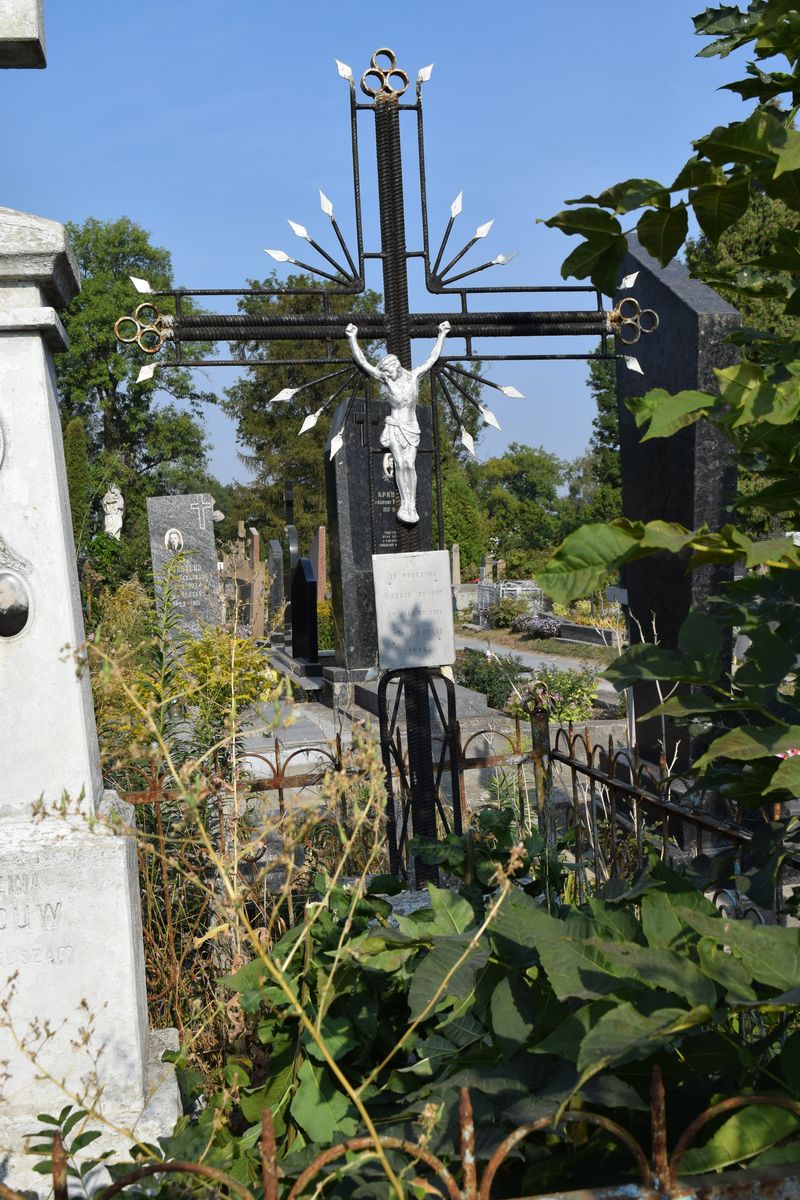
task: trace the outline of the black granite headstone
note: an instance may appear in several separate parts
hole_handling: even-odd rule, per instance
[[[340,673],[346,672],[349,683],[377,664],[377,635],[371,554],[402,552],[401,535],[404,526],[395,517],[399,501],[391,456],[379,441],[390,406],[387,401],[371,401],[368,407],[364,400],[356,401],[342,430],[343,446],[331,461],[326,451],[328,530],[330,542],[330,582],[334,615],[336,666]],[[416,460],[420,550],[432,549],[432,483],[431,408],[421,404],[416,410],[422,436]],[[331,428],[339,430],[347,406],[345,401],[337,410]]]
[[[191,636],[198,636],[203,626],[219,624],[222,613],[219,573],[212,516],[214,507],[213,498],[208,494],[149,497],[147,503],[151,555],[157,595],[162,595],[162,584],[168,564],[177,557],[177,564],[171,588],[173,606],[177,614],[180,627]]]
[[[290,594],[292,613],[292,657],[308,663],[318,663],[318,644],[317,584],[310,558],[300,557],[297,562],[292,573]]]
[[[731,445],[703,419],[668,438],[641,441],[642,432],[623,402],[657,387],[675,393],[685,389],[719,390],[713,368],[724,368],[737,360],[737,351],[726,339],[741,322],[738,312],[709,287],[692,279],[678,262],[663,268],[630,235],[628,253],[621,267],[621,278],[638,271],[634,285],[617,295],[632,294],[642,307],[657,311],[660,328],[629,348],[617,343],[617,351],[636,357],[643,373],[628,369],[622,360],[617,364],[617,393],[619,406],[623,513],[629,519],[645,521],[661,519],[694,528],[706,522],[715,531],[730,519],[729,505],[735,489],[736,469]],[[654,640],[653,622],[659,641],[664,647],[676,647],[679,628],[691,609],[701,607],[731,574],[729,568],[714,566],[686,574],[688,554],[677,556],[662,553],[626,566],[623,579],[627,588],[632,642],[641,640],[637,620],[647,641]],[[659,719],[637,722],[637,739],[642,757],[655,762],[658,758],[662,728]],[[672,762],[679,739],[677,769],[687,766],[693,751],[685,729],[667,731],[667,762]],[[645,713],[659,702],[654,686],[645,684],[635,687],[636,713]]]

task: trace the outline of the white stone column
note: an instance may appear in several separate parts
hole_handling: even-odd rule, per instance
[[[39,1111],[57,1113],[72,1097],[95,1104],[104,1118],[147,1142],[168,1131],[179,1112],[172,1070],[159,1064],[165,1034],[150,1035],[148,1028],[138,876],[134,837],[113,832],[103,818],[115,807],[124,825],[131,826],[134,810],[103,789],[88,673],[78,673],[70,651],[83,645],[84,633],[52,355],[67,344],[57,313],[79,290],[78,273],[61,224],[0,208],[0,1000],[0,1062],[7,1064],[0,1102],[0,1180],[20,1189],[38,1180],[19,1153]],[[57,1032],[51,1037],[36,1036],[46,1025]],[[63,797],[66,815],[52,814]],[[127,1148],[131,1137],[123,1134],[116,1144]]]

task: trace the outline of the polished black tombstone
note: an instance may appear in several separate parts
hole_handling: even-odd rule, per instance
[[[634,346],[617,348],[637,358],[643,374],[617,363],[617,394],[619,407],[623,513],[629,519],[645,521],[660,519],[695,528],[705,523],[715,531],[730,519],[729,506],[735,489],[736,471],[732,448],[716,429],[702,420],[668,438],[640,442],[642,434],[624,402],[659,387],[673,393],[688,389],[718,391],[714,369],[734,364],[738,353],[727,339],[741,321],[738,312],[709,287],[691,278],[685,268],[676,262],[662,269],[631,234],[620,278],[639,272],[634,284],[620,292],[616,300],[632,293],[643,308],[656,310],[660,323],[657,336],[644,337]],[[691,609],[701,608],[732,574],[729,567],[709,566],[688,574],[688,552],[678,556],[660,553],[624,567],[632,642],[654,640],[653,624],[660,644],[675,648],[679,629]],[[637,721],[637,740],[642,758],[658,761],[662,732],[660,719]],[[681,769],[691,761],[692,745],[686,729],[667,728],[666,760]],[[636,714],[644,714],[659,703],[655,686],[641,683],[634,688]]]
[[[390,406],[387,401],[356,400],[342,429],[343,445],[332,461],[326,452],[328,531],[330,543],[330,578],[335,630],[336,668],[325,668],[335,682],[352,684],[377,664],[377,635],[372,568],[372,553],[399,553],[405,548],[401,541],[404,526],[396,519],[399,500],[391,456],[379,441]],[[432,550],[432,467],[431,408],[420,404],[416,410],[421,432],[420,445],[416,458],[419,550]],[[332,428],[338,431],[348,406],[344,402],[335,413]]]
[[[292,617],[292,657],[306,664],[317,664],[319,660],[318,643],[317,584],[310,558],[300,557],[292,572],[290,592]]]

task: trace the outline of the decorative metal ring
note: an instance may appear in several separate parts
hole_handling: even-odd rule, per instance
[[[395,100],[405,92],[409,85],[409,77],[406,72],[397,67],[397,59],[395,54],[390,48],[379,48],[372,54],[370,68],[361,76],[361,88],[364,93],[374,99]],[[399,81],[401,86],[394,86],[393,81]],[[385,65],[381,64],[381,59],[386,60]],[[375,86],[371,85],[370,80],[375,81]]]
[[[653,309],[642,309],[638,301],[634,298],[629,296],[622,299],[609,315],[609,324],[614,333],[624,345],[632,345],[639,341],[642,334],[648,334],[653,332],[659,327],[659,316]]]
[[[136,308],[133,316],[123,316],[114,323],[114,331],[119,341],[125,344],[136,344],[140,350],[149,355],[158,353],[167,335],[167,329],[171,323],[168,317],[163,316],[152,302],[144,302]]]

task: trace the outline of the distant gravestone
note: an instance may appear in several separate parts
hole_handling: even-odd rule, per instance
[[[300,557],[292,573],[291,587],[292,631],[292,657],[314,665],[319,660],[318,645],[317,585],[310,558]]]
[[[172,596],[180,627],[191,636],[197,636],[204,626],[219,624],[222,611],[213,519],[214,501],[208,493],[173,496],[148,497],[147,505],[152,565],[157,588],[171,564],[175,564],[172,585]]]
[[[661,519],[694,528],[704,523],[716,531],[729,519],[729,507],[735,489],[736,469],[731,445],[708,423],[702,420],[669,437],[641,441],[642,433],[624,402],[659,386],[672,393],[687,389],[718,391],[714,370],[735,363],[738,351],[727,340],[740,321],[738,312],[709,287],[691,278],[685,268],[676,262],[662,269],[631,234],[621,270],[622,278],[638,272],[635,282],[623,294],[633,294],[642,307],[656,310],[660,321],[658,336],[643,338],[627,351],[637,359],[641,373],[617,365],[617,394],[619,403],[623,514],[628,519],[646,521]],[[624,567],[633,642],[640,641],[639,623],[646,641],[654,640],[653,621],[660,644],[675,648],[679,628],[692,608],[701,608],[731,574],[729,567],[711,566],[687,574],[688,553],[681,555],[659,554]],[[658,761],[661,720],[637,721],[637,738],[643,758]],[[688,764],[693,750],[685,728],[673,732],[668,728],[666,755],[670,763],[677,748],[677,769]],[[658,704],[658,695],[652,683],[635,686],[636,712],[645,713]]]
[[[481,559],[480,568],[480,580],[489,582],[493,580],[493,575],[494,561],[493,556],[487,554]]]
[[[386,401],[359,402],[354,404],[349,417],[341,428],[343,446],[331,461],[326,453],[326,470],[331,573],[330,578],[336,642],[336,667],[323,669],[336,683],[362,677],[376,663],[378,650],[373,579],[373,555],[399,553],[403,527],[396,517],[399,499],[393,475],[392,457],[379,441],[390,406]],[[420,450],[416,459],[420,549],[432,549],[432,453],[423,448],[431,446],[431,408],[423,404],[416,409],[421,431]],[[337,409],[332,428],[339,430],[347,408],[346,402]]]
[[[402,668],[435,667],[452,664],[455,660],[455,652],[449,555],[444,551],[404,553],[373,557],[374,582],[380,669],[387,670]]]
[[[271,644],[276,645],[283,642],[282,625],[285,601],[284,588],[284,574],[283,551],[280,541],[276,539],[270,539],[268,545],[267,569],[269,584],[269,601],[268,606],[269,622],[271,633]]]
[[[461,573],[460,548],[458,543],[453,543],[450,550],[451,560],[451,568],[452,586],[455,588],[461,586]]]
[[[319,526],[313,540],[309,556],[317,583],[317,592],[319,601],[326,597],[327,585],[327,533],[325,525]]]

